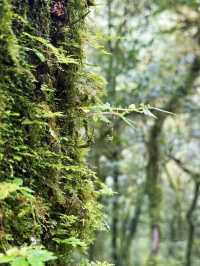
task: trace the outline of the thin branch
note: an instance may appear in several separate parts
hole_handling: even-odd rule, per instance
[[[199,178],[199,174],[195,172],[194,172],[186,167],[185,167],[183,162],[182,162],[178,159],[176,158],[172,155],[168,155],[168,157],[176,163],[184,172],[193,177],[193,179],[198,180]]]
[[[186,259],[185,266],[191,266],[192,264],[192,254],[193,244],[195,232],[195,226],[193,222],[193,214],[197,206],[198,199],[199,195],[200,184],[199,182],[195,182],[193,198],[191,205],[187,213],[187,219],[189,227],[188,234],[188,238],[186,252]]]
[[[187,242],[186,255],[185,266],[191,266],[192,264],[191,257],[192,259],[192,253],[193,245],[195,230],[195,226],[193,222],[193,214],[196,208],[198,200],[199,195],[200,183],[198,180],[199,180],[199,174],[196,173],[185,167],[183,163],[178,159],[174,157],[171,155],[169,155],[169,158],[173,160],[182,170],[193,178],[195,183],[194,186],[193,199],[191,203],[191,205],[186,215],[186,216],[188,223],[189,228],[188,233],[188,238]]]

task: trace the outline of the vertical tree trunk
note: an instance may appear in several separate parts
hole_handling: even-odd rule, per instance
[[[112,212],[112,258],[114,265],[119,266],[119,257],[118,240],[118,222],[119,217],[118,208],[119,208],[118,203],[118,195],[114,195],[113,201]],[[116,165],[114,172],[113,180],[114,184],[114,191],[117,193],[119,193],[119,185],[118,183],[119,173]]]
[[[192,266],[192,254],[193,244],[195,232],[195,226],[193,220],[193,214],[196,208],[198,200],[199,194],[200,184],[199,182],[195,182],[194,189],[193,199],[190,207],[187,214],[187,219],[189,228],[188,231],[187,249],[186,250],[186,261],[185,265],[188,266]]]
[[[88,1],[72,0],[26,0],[0,0],[0,104],[0,159],[0,182],[7,184],[23,181],[23,185],[34,191],[33,195],[29,196],[19,189],[9,194],[5,200],[1,202],[2,222],[1,228],[3,232],[0,241],[0,248],[18,245],[31,244],[32,239],[57,253],[60,259],[52,265],[67,265],[73,246],[69,242],[66,246],[65,241],[71,238],[76,238],[89,244],[91,240],[92,232],[97,229],[97,221],[101,217],[97,200],[95,174],[88,168],[82,155],[82,149],[87,141],[87,120],[82,112],[81,107],[95,102],[95,97],[88,97],[88,91],[95,91],[95,86],[85,72],[83,61],[83,40],[82,35],[85,29],[84,20],[89,11],[88,6]],[[85,129],[85,138],[80,133],[80,129]],[[91,85],[91,87],[83,88],[82,83]]]
[[[134,213],[129,222],[125,221],[124,226],[123,224],[122,232],[123,236],[121,240],[122,242],[121,253],[122,255],[121,256],[123,261],[123,265],[126,266],[131,266],[133,263],[134,262],[130,260],[132,259],[131,252],[132,243],[137,232],[137,230],[139,223],[140,218],[143,204],[144,200],[145,193],[143,188],[142,191],[138,191],[137,201],[136,201]]]
[[[119,163],[120,157],[121,155],[120,150],[121,152],[120,146],[121,148],[120,135],[120,122],[121,121],[117,120],[114,125],[114,130],[112,150],[113,150],[110,160],[111,159],[114,165],[113,168],[113,191],[117,194],[113,195],[112,208],[112,221],[111,230],[112,236],[111,234],[112,242],[112,258],[114,265],[119,266],[121,266],[121,262],[119,242],[119,225],[120,221],[119,212],[119,198],[120,194],[119,179],[120,174]]]

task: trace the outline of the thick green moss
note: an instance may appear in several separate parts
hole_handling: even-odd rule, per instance
[[[81,107],[95,101],[88,96],[87,84],[91,84],[84,75],[82,33],[85,29],[84,22],[85,14],[89,11],[86,2],[80,0],[64,1],[33,0],[27,1],[16,0],[11,3],[6,0],[0,0],[0,68],[1,72],[0,91],[0,180],[4,182],[10,182],[16,178],[23,180],[23,185],[33,190],[33,196],[28,192],[16,191],[8,195],[4,200],[0,200],[1,208],[2,225],[0,235],[0,245],[2,250],[9,248],[8,246],[30,244],[34,240],[60,255],[57,265],[68,265],[73,245],[82,246],[81,242],[90,243],[92,239],[92,232],[100,226],[101,208],[97,202],[97,194],[96,190],[98,181],[94,173],[87,168],[80,144],[86,140],[79,134],[80,130],[86,128],[87,121],[81,112]],[[69,239],[80,239],[79,244],[71,243]]]

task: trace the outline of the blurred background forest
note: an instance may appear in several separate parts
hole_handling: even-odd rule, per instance
[[[107,230],[96,234],[96,239],[89,251],[91,260],[104,260],[119,266],[163,265],[168,266],[195,266],[200,265],[200,225],[199,210],[200,202],[199,197],[200,181],[199,177],[200,125],[199,105],[200,97],[200,81],[199,77],[200,63],[200,2],[196,0],[179,0],[175,1],[167,0],[104,0],[98,0],[95,10],[89,18],[89,22],[93,36],[93,49],[90,49],[88,64],[106,79],[106,93],[104,97],[104,112],[101,112],[100,121],[95,129],[96,141],[89,155],[89,160],[91,165],[102,179],[114,193],[111,197],[100,198],[106,210],[105,222]],[[128,112],[124,111],[128,107],[139,112]],[[123,116],[116,115],[115,111],[123,112]]]

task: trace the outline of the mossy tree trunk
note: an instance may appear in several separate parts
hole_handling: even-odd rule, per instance
[[[62,259],[58,260],[58,265],[68,265],[72,248],[70,241],[65,241],[72,237],[88,244],[92,238],[92,232],[98,228],[100,221],[100,207],[97,202],[96,183],[96,175],[86,166],[83,149],[88,139],[87,121],[80,107],[93,104],[97,100],[89,93],[96,89],[94,81],[84,69],[83,39],[86,33],[85,24],[85,18],[89,11],[88,1],[80,0],[26,0],[0,0],[0,146],[0,182],[13,185],[17,182],[23,182],[23,187],[30,188],[33,192],[23,190],[21,185],[12,193],[8,192],[6,196],[1,198],[1,228],[0,241],[1,251],[15,245],[29,244],[36,242],[61,255]]]

